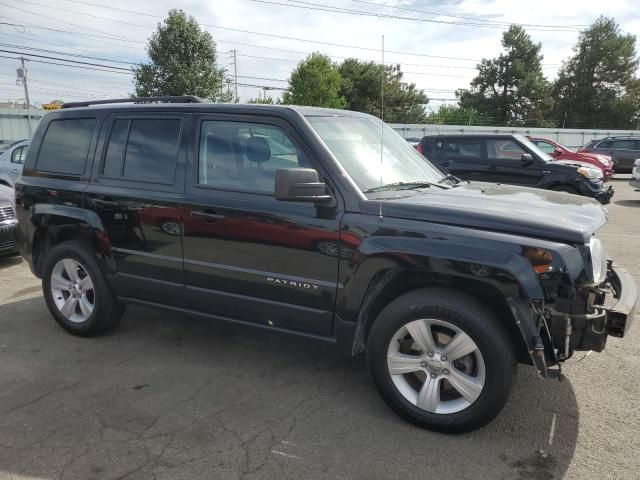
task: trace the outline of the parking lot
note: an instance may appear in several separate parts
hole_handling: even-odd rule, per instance
[[[421,430],[399,419],[383,403],[373,386],[363,360],[338,355],[325,344],[139,308],[129,308],[118,330],[107,336],[83,340],[67,334],[52,321],[40,293],[40,283],[17,256],[0,260],[0,479],[169,479],[192,478],[233,479],[376,479],[380,478],[523,479],[638,478],[640,470],[640,328],[636,325],[626,339],[610,339],[604,353],[578,354],[565,365],[566,381],[539,381],[530,367],[521,367],[510,399],[503,413],[487,427],[466,435],[449,436]],[[640,193],[629,188],[627,175],[612,182],[617,192],[609,207],[610,222],[600,233],[610,256],[626,267],[640,284]]]

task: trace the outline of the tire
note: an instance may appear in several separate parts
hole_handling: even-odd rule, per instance
[[[493,313],[483,304],[473,297],[443,288],[425,288],[402,295],[385,307],[373,324],[367,342],[368,363],[376,386],[383,399],[396,414],[419,427],[446,433],[460,433],[475,430],[489,423],[503,408],[507,400],[517,369],[515,352],[507,332]],[[428,347],[422,349],[414,339],[414,334],[424,346],[431,337],[433,350]],[[426,331],[432,333],[428,338],[420,334]],[[453,339],[457,339],[458,348],[454,349]],[[442,358],[447,352],[452,358]],[[398,372],[392,375],[391,368]]]
[[[119,303],[99,266],[92,248],[87,243],[79,241],[68,241],[53,247],[49,253],[43,269],[42,280],[43,292],[48,308],[59,325],[71,334],[84,337],[95,336],[112,330],[119,322],[124,312],[124,306]]]
[[[581,195],[581,193],[575,188],[571,186],[567,185],[560,185],[558,186],[552,187],[550,190],[558,192],[564,192],[572,194]]]

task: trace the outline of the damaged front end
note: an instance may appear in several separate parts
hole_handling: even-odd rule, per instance
[[[572,279],[565,268],[554,265],[549,261],[548,269],[536,269],[544,292],[544,298],[527,301],[511,299],[510,307],[523,336],[527,340],[530,356],[540,376],[547,378],[561,378],[561,363],[570,358],[577,351],[592,351],[601,352],[605,347],[608,336],[623,337],[633,321],[638,297],[636,285],[630,274],[624,269],[614,265],[612,261],[605,259],[600,242],[594,237],[582,252],[585,267],[577,278]]]

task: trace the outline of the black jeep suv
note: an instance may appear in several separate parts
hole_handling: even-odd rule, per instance
[[[492,134],[480,135],[442,135],[424,136],[420,143],[419,151],[445,172],[466,180],[512,184],[578,194],[594,198],[604,204],[608,204],[614,193],[612,187],[605,188],[601,171],[590,165],[567,161],[556,161],[525,137],[518,135]]]
[[[397,134],[374,117],[353,112],[300,107],[209,104],[181,97],[132,100],[138,103],[69,104],[41,119],[16,190],[19,248],[42,283],[46,303],[56,321],[72,334],[89,337],[115,328],[127,304],[147,305],[326,341],[353,355],[366,353],[376,386],[389,406],[402,417],[422,427],[448,432],[468,431],[488,423],[504,406],[519,362],[533,365],[542,378],[558,377],[561,363],[578,350],[603,350],[608,335],[623,337],[631,322],[637,292],[630,274],[608,262],[595,232],[606,222],[606,210],[595,201],[577,196],[509,186],[462,182],[444,175]]]

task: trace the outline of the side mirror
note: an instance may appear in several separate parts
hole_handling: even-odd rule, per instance
[[[288,169],[277,169],[275,177],[275,191],[274,195],[277,200],[284,201],[309,202],[320,203],[332,201],[332,196],[327,194],[326,189],[326,183],[320,182],[317,170],[306,168],[292,168]]]
[[[528,153],[524,153],[521,157],[521,162],[524,167],[528,166],[534,163],[535,160],[534,159],[532,155]]]
[[[554,154],[558,155],[562,155],[563,154],[563,150],[557,147],[554,150]]]

